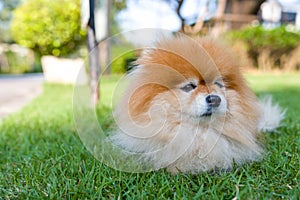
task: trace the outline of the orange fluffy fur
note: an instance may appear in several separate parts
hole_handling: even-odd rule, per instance
[[[230,50],[209,39],[193,39],[181,36],[165,39],[157,43],[156,47],[144,50],[137,62],[138,66],[127,78],[129,82],[128,86],[114,113],[119,128],[111,138],[113,142],[127,150],[141,153],[141,162],[148,162],[155,170],[166,167],[169,171],[176,173],[180,171],[194,173],[219,169],[230,169],[234,162],[239,164],[260,159],[262,154],[262,149],[258,141],[259,133],[258,125],[261,114],[259,103],[242,76],[237,62]],[[203,117],[199,114],[205,107],[204,99],[210,94],[220,95],[221,101],[220,108],[216,108],[210,117]],[[182,87],[192,81],[196,86],[192,91],[183,91]]]

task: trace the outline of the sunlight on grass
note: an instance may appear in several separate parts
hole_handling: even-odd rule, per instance
[[[263,74],[257,75],[250,74],[246,75],[247,80],[250,85],[250,87],[254,89],[257,92],[270,92],[274,91],[283,90],[286,88],[298,88],[300,92],[300,75],[299,73],[289,74],[282,73],[280,74]]]
[[[110,108],[112,108],[112,104],[115,93],[115,92],[119,92],[116,90],[117,84],[118,86],[120,79],[124,76],[122,75],[112,75],[110,76],[102,76],[100,80],[100,93],[101,97],[100,100],[100,104]]]
[[[272,95],[275,102],[278,102],[280,106],[288,110],[287,115],[296,119],[300,121],[299,110],[300,112],[300,105],[299,101],[300,93],[300,74],[298,73],[290,74],[286,74],[274,74],[248,75],[246,76],[250,86],[259,96]]]

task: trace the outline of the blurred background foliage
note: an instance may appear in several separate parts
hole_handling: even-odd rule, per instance
[[[85,33],[80,26],[80,0],[62,0],[58,1],[48,0],[36,0],[34,1],[26,1],[15,10],[11,26],[11,33],[14,41],[23,46],[30,48],[36,53],[40,55],[66,56],[76,51],[79,45],[83,44],[85,37]]]
[[[295,70],[299,70],[300,66],[300,32],[295,30],[292,26],[282,26],[272,29],[266,29],[259,25],[257,26],[251,26],[238,30],[230,31],[226,33],[227,38],[233,45],[238,52],[248,59],[248,63],[252,64],[251,68],[252,67],[266,71],[269,71],[273,69],[280,69],[288,71]]]
[[[86,31],[81,29],[80,18],[80,0],[61,0],[57,1],[47,0],[28,0],[24,1],[18,0],[1,0],[0,7],[0,73],[15,73],[40,72],[42,71],[40,59],[42,55],[52,55],[62,57],[76,58],[77,57],[86,58],[87,54],[87,48],[85,43],[86,39]],[[132,46],[124,40],[120,41],[113,41],[111,52],[111,57],[116,59],[112,61],[112,73],[124,73],[131,60],[133,60],[135,52],[129,52],[125,53],[128,48],[131,50]],[[116,17],[117,13],[126,7],[126,0],[113,0],[110,14],[111,22],[110,26],[112,35],[120,33]],[[12,46],[10,44],[18,43],[20,46],[16,45]],[[22,48],[27,47],[28,49]]]
[[[87,52],[85,31],[80,28],[80,0],[1,0],[0,5],[0,73],[16,73],[37,72],[41,72],[40,56],[45,55],[52,55],[60,57],[76,57],[87,58]],[[236,53],[240,55],[241,61],[245,63],[243,66],[253,69],[264,70],[281,70],[292,71],[300,69],[300,32],[294,30],[291,26],[286,25],[270,30],[258,25],[249,25],[239,30],[231,30],[220,36],[232,45]],[[111,41],[111,73],[125,73],[130,67],[133,60],[138,56],[138,52],[129,51],[134,47],[125,40],[120,39]],[[110,31],[112,35],[120,33],[118,13],[127,9],[129,0],[111,0],[110,21]],[[179,1],[173,0],[160,0],[163,2],[169,3],[173,10]],[[25,50],[22,46],[27,47]],[[22,45],[18,46],[15,43]]]
[[[9,27],[12,17],[13,16],[12,11],[19,5],[20,1],[21,0],[1,0],[0,19],[0,43],[13,43],[13,39],[12,39],[10,34]]]

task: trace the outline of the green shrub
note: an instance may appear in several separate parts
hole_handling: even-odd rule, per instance
[[[44,55],[65,56],[73,52],[82,42],[85,34],[80,27],[80,0],[27,0],[15,10],[11,26],[11,33],[14,40],[21,45],[33,49],[37,54]]]
[[[136,52],[132,50],[134,48],[127,44],[123,44],[121,45],[113,45],[112,48],[112,61],[111,65],[112,73],[114,74],[118,74],[123,73],[131,69],[129,68],[132,67],[133,63],[136,59]]]
[[[300,44],[300,32],[295,32],[289,31],[288,27],[284,26],[279,27],[271,30],[265,29],[261,26],[256,26],[252,27],[247,27],[243,29],[229,32],[227,35],[232,42],[242,41],[246,47],[248,56],[251,58],[258,68],[266,68],[270,69],[276,67],[281,69],[282,62],[281,60],[283,56],[285,56],[294,51]],[[266,65],[267,62],[269,66],[259,66],[262,65]]]
[[[0,52],[0,74],[5,74],[9,73],[14,74],[28,73],[37,72],[41,72],[41,68],[39,66],[35,66],[34,63],[34,55],[32,51],[28,49],[14,44],[10,45],[6,44],[0,44],[0,49],[2,49],[2,52]]]
[[[273,29],[269,30],[265,29],[261,26],[255,26],[253,27],[247,27],[241,30],[231,32],[232,36],[232,38],[235,38],[243,41],[246,42],[253,51],[257,50],[261,48],[267,48],[275,51],[276,50],[283,50],[287,49],[287,50],[295,48],[299,43],[300,39],[300,33],[287,31],[287,28],[283,26]]]
[[[6,51],[5,53],[8,63],[10,67],[10,69],[9,73],[23,73],[30,70],[29,67],[29,66],[26,61],[26,58],[20,56],[14,52],[10,51]]]

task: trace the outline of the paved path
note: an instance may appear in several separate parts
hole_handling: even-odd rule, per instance
[[[0,75],[0,118],[4,118],[10,114],[19,110],[28,103],[34,98],[42,92],[42,86],[44,79],[42,74],[28,74],[24,75]]]

